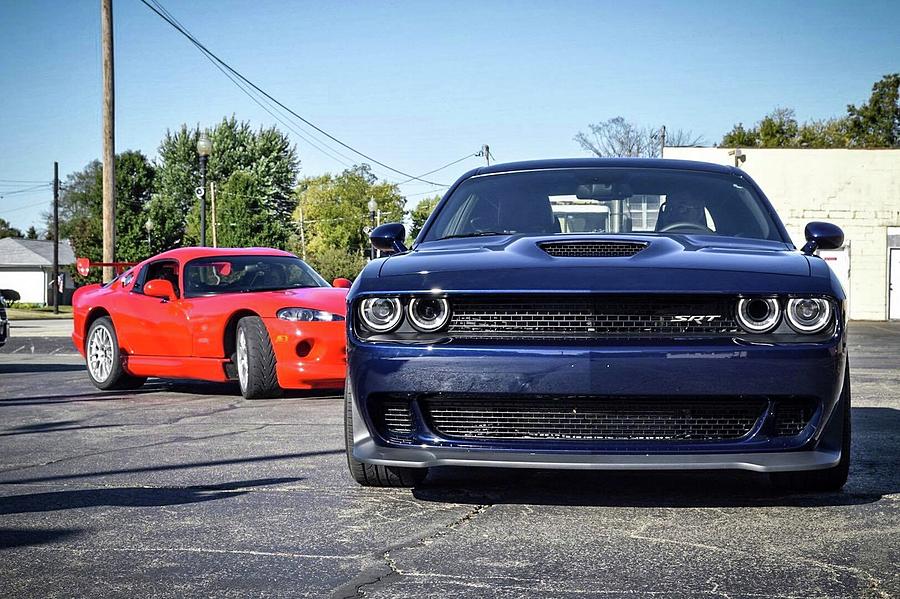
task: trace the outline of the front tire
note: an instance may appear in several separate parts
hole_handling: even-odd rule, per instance
[[[146,381],[146,377],[137,377],[129,375],[124,369],[123,361],[114,325],[110,317],[104,316],[95,320],[88,329],[85,346],[85,359],[89,377],[94,386],[102,390],[113,390],[136,389],[143,385]]]
[[[427,475],[428,468],[411,468],[368,464],[355,459],[352,454],[353,440],[353,402],[348,383],[345,389],[345,444],[348,469],[353,479],[362,486],[377,487],[414,487],[421,483]]]
[[[237,326],[236,337],[236,348],[235,357],[239,382],[242,395],[247,399],[260,399],[280,396],[282,391],[278,384],[276,369],[276,359],[268,332],[261,318],[257,316],[249,316],[240,319]]]
[[[845,370],[844,381],[840,398],[842,423],[842,441],[840,462],[835,466],[827,469],[807,471],[774,473],[770,474],[770,480],[777,489],[787,492],[805,493],[818,492],[837,492],[845,485],[848,479],[851,447],[851,406],[850,373],[848,364]]]

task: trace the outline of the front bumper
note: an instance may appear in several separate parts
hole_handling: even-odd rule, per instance
[[[731,339],[707,344],[600,347],[421,346],[350,341],[348,390],[352,395],[354,432],[353,457],[374,464],[413,467],[451,465],[590,469],[739,469],[766,472],[809,470],[832,467],[840,461],[842,424],[838,404],[847,360],[843,335],[839,330],[827,343],[751,345]],[[789,437],[766,436],[764,426],[742,439],[719,441],[596,441],[572,443],[543,440],[463,440],[444,437],[429,428],[417,409],[416,436],[402,444],[380,433],[375,412],[379,395],[407,395],[412,398],[458,393],[511,395],[523,398],[551,395],[572,395],[606,397],[686,397],[733,396],[737,402],[742,397],[802,397],[814,399],[817,410],[800,434]]]
[[[263,320],[268,330],[276,358],[276,370],[279,386],[287,389],[343,388],[346,374],[346,330],[344,321],[328,322],[292,322],[274,318],[264,318]]]

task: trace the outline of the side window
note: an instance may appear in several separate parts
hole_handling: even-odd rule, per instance
[[[178,272],[178,262],[171,260],[164,260],[149,264],[142,269],[134,286],[132,292],[143,294],[143,288],[146,283],[152,280],[159,279],[168,280],[172,285],[177,296],[181,297]]]

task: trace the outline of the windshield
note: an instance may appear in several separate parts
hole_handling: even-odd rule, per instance
[[[778,229],[763,203],[746,182],[738,176],[705,172],[646,168],[572,168],[507,173],[474,177],[462,183],[442,207],[424,241],[452,238],[512,234],[544,235],[582,233],[620,233],[641,232],[663,234],[693,234],[731,236],[783,241]]]
[[[310,287],[327,287],[328,285],[312,268],[296,257],[282,256],[249,255],[245,256],[211,257],[194,260],[188,263],[185,268],[185,297],[205,296],[226,293],[266,291]]]

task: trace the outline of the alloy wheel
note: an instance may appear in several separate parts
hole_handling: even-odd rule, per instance
[[[102,383],[106,381],[112,372],[114,355],[114,351],[111,334],[107,328],[103,326],[98,326],[92,332],[88,345],[88,366],[90,373],[96,381]]]

